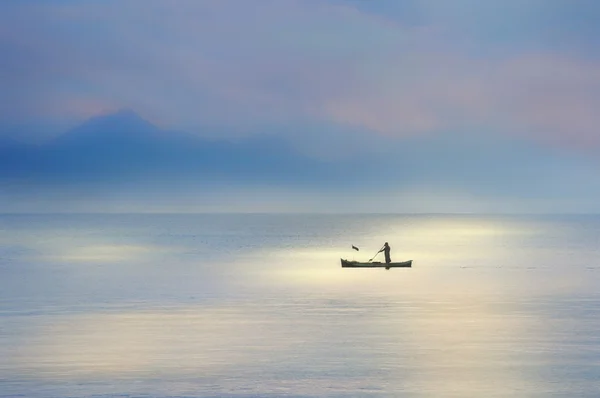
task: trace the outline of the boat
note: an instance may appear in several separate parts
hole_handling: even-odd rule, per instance
[[[344,268],[374,268],[379,267],[388,269],[391,268],[399,267],[403,268],[412,267],[412,260],[401,262],[381,263],[383,262],[362,262],[352,261],[344,259],[341,259],[341,266]]]

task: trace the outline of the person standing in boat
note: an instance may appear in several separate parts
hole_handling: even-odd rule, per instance
[[[378,252],[384,252],[386,265],[387,264],[391,263],[390,253],[391,249],[387,241],[384,245],[383,248]]]

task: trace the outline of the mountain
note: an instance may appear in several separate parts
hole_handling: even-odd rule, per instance
[[[84,181],[109,182],[122,181],[129,182],[185,180],[263,182],[277,182],[282,183],[308,181],[327,174],[325,164],[298,153],[284,141],[273,136],[258,136],[236,143],[223,140],[206,140],[197,135],[181,132],[163,130],[143,119],[131,110],[124,110],[113,114],[95,117],[75,128],[40,146],[10,145],[0,150],[0,176],[13,178],[17,177],[50,182],[80,182]]]
[[[0,150],[8,149],[16,147],[19,147],[24,145],[10,138],[0,136]]]
[[[127,210],[137,211],[146,201],[159,209],[173,209],[185,203],[202,208],[250,208],[281,204],[285,208],[293,202],[300,206],[327,207],[336,210],[355,208],[383,211],[414,209],[419,211],[490,210],[512,211],[521,202],[525,208],[539,211],[546,209],[596,210],[600,189],[597,159],[586,158],[559,148],[553,148],[499,134],[460,133],[396,138],[383,138],[367,131],[362,136],[346,131],[315,127],[311,133],[299,125],[294,136],[285,131],[272,131],[268,134],[255,133],[238,142],[204,139],[199,135],[161,129],[129,110],[93,118],[42,145],[26,145],[7,140],[0,141],[0,208],[27,211],[34,209],[74,210],[80,205],[87,210],[110,209],[129,203]],[[307,134],[323,135],[322,157],[314,158],[298,152],[288,139],[308,140]],[[328,152],[334,154],[331,160],[326,160]]]
[[[33,145],[24,144],[11,139],[2,137],[0,140],[0,178],[13,180],[14,179],[28,178],[39,169],[40,152],[39,148]]]
[[[599,169],[597,162],[564,151],[509,137],[470,133],[407,137],[397,139],[383,138],[366,131],[364,137],[337,130],[333,136],[326,128],[314,128],[313,135],[322,134],[326,143],[323,153],[334,152],[333,160],[324,161],[298,152],[290,142],[290,133],[273,131],[268,134],[255,133],[238,142],[203,139],[201,135],[161,129],[131,111],[127,110],[93,118],[38,147],[6,141],[0,143],[0,185],[8,180],[11,187],[54,187],[70,184],[84,190],[93,186],[121,192],[130,186],[134,192],[155,192],[174,193],[176,189],[205,192],[207,187],[246,187],[249,192],[267,187],[308,189],[327,195],[333,192],[340,195],[340,204],[357,196],[386,198],[395,193],[401,195],[412,192],[428,197],[437,196],[444,204],[456,192],[472,197],[510,198],[514,195],[530,198],[597,197],[600,187],[596,177]],[[356,152],[350,150],[356,142],[371,142]],[[295,134],[296,144],[306,135],[302,129]]]

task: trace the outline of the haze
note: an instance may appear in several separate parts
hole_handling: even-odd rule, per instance
[[[5,212],[84,211],[218,212],[224,211],[536,213],[600,212],[600,116],[599,3],[585,0],[432,1],[428,0],[367,1],[350,0],[164,1],[4,1],[0,7],[0,203]]]

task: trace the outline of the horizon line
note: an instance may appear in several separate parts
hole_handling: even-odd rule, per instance
[[[383,216],[387,215],[392,216],[446,216],[450,215],[463,216],[600,216],[600,212],[541,212],[537,213],[533,212],[343,212],[321,211],[275,211],[271,212],[257,211],[96,211],[92,212],[88,211],[16,211],[14,212],[0,212],[0,216],[19,215],[128,215],[326,215],[367,216],[372,215]]]

